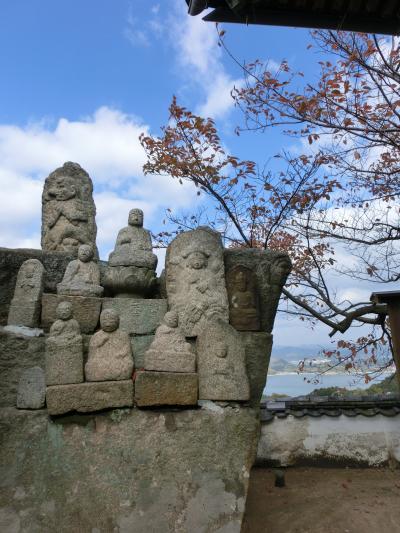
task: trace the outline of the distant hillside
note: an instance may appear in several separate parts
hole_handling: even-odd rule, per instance
[[[288,361],[299,361],[305,358],[313,358],[318,356],[324,347],[320,345],[316,344],[306,344],[308,345],[290,346],[273,346],[272,353],[272,359],[282,359]]]

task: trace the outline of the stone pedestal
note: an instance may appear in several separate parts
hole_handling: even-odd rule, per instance
[[[128,407],[133,406],[133,384],[132,380],[122,380],[118,381],[96,382],[64,385],[59,385],[47,387],[46,392],[47,410],[50,415],[59,415],[73,411],[77,411],[82,413],[96,411],[109,408]]]
[[[179,405],[188,406],[197,404],[198,394],[198,381],[197,374],[191,373],[182,374],[167,372],[138,372],[136,376],[135,385],[135,402],[140,407],[145,407],[161,405]]]
[[[102,298],[89,297],[71,296],[51,294],[43,294],[42,301],[42,326],[47,332],[56,319],[56,311],[58,304],[64,301],[72,302],[73,307],[73,312],[74,318],[78,321],[82,333],[90,334],[94,332],[98,326],[102,303]]]
[[[141,299],[154,293],[157,286],[157,281],[155,271],[146,267],[128,266],[120,266],[108,266],[104,273],[103,284],[105,288],[117,298],[134,298]]]
[[[254,461],[259,433],[258,413],[250,409],[225,407],[214,410],[188,409],[180,411],[144,411],[136,409],[125,409],[96,414],[50,418],[46,411],[19,411],[13,408],[0,410],[1,440],[0,468],[2,473],[2,490],[0,496],[0,508],[14,531],[28,531],[68,533],[74,532],[167,533],[240,533],[247,494],[250,470]],[[83,389],[83,384],[67,387]],[[107,385],[92,383],[93,387]]]

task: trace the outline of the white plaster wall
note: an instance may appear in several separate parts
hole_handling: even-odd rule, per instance
[[[378,466],[388,462],[392,464],[400,463],[400,416],[390,417],[379,415],[371,417],[365,417],[361,415],[354,417],[341,416],[337,417],[322,416],[317,418],[306,417],[296,418],[292,416],[282,419],[275,418],[272,422],[262,424],[257,456],[257,461],[275,461],[284,466],[294,465],[298,460],[335,460],[364,463],[370,466]]]

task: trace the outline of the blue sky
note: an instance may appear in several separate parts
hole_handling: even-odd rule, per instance
[[[141,175],[145,156],[137,138],[141,132],[157,133],[168,118],[167,108],[174,93],[180,103],[195,111],[215,118],[227,147],[241,157],[263,161],[294,142],[271,130],[262,136],[244,135],[238,138],[232,131],[241,118],[233,107],[229,92],[235,83],[240,83],[241,71],[218,46],[215,25],[187,15],[185,0],[24,0],[2,2],[0,8],[0,191],[0,246],[40,248],[41,193],[44,180],[48,173],[68,160],[79,162],[92,176],[97,208],[98,242],[101,256],[106,259],[114,244],[118,229],[125,225],[129,209],[138,205],[145,210],[145,226],[155,232],[160,229],[165,209],[189,210],[198,200],[190,186],[182,186],[166,178]],[[305,50],[310,39],[306,29],[226,25],[228,46],[239,60],[268,59],[273,66],[285,58],[294,66],[312,76],[317,74],[311,65],[312,52]],[[279,320],[275,339],[281,344],[325,342],[327,331],[320,327],[311,338],[308,330],[295,322]]]

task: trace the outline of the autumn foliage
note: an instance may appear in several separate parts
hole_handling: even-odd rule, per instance
[[[285,302],[281,309],[311,323],[322,322],[331,328],[331,334],[344,333],[355,326],[364,325],[363,335],[350,340],[341,338],[336,347],[325,354],[335,358],[333,365],[345,360],[348,369],[358,367],[360,351],[369,363],[376,363],[379,350],[391,352],[390,334],[385,320],[386,307],[366,301],[348,301],[335,292],[334,277],[338,275],[351,277],[355,285],[365,280],[378,282],[377,290],[386,290],[383,284],[399,280],[399,249],[400,233],[398,195],[400,188],[400,51],[397,39],[379,39],[370,35],[341,32],[318,31],[312,33],[312,43],[309,48],[310,57],[318,59],[320,73],[316,84],[309,82],[302,73],[294,71],[285,59],[274,72],[259,60],[241,67],[245,83],[232,90],[232,96],[243,115],[243,121],[237,128],[238,135],[251,131],[261,133],[273,127],[282,134],[299,139],[302,149],[293,155],[283,150],[277,155],[281,170],[272,172],[265,169],[261,160],[256,163],[234,157],[223,145],[213,120],[199,117],[172,100],[169,120],[159,137],[141,135],[141,141],[147,155],[145,173],[160,174],[194,184],[200,196],[206,194],[213,204],[178,219],[172,212],[169,216],[178,231],[206,222],[221,231],[228,246],[266,247],[289,252],[294,268],[284,292]],[[158,235],[159,242],[166,242],[173,233],[166,231]],[[220,32],[220,44],[230,53]]]

